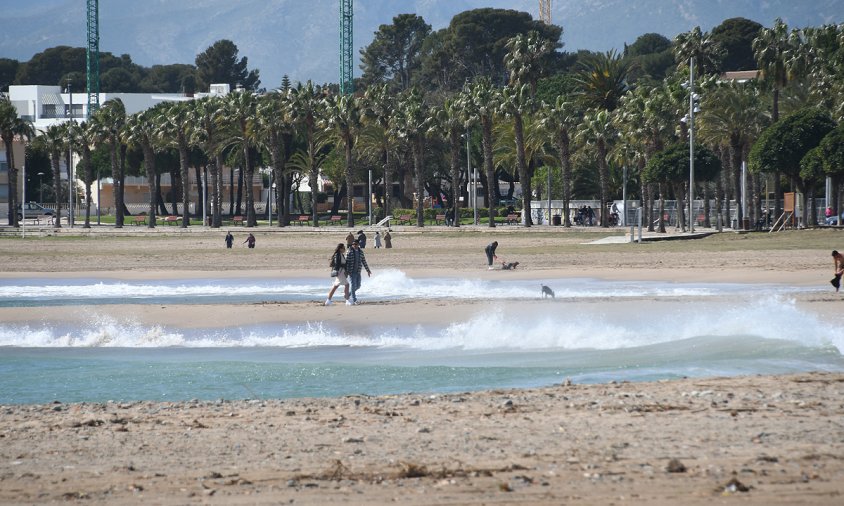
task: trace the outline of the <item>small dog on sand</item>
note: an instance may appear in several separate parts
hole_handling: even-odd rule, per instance
[[[516,268],[519,264],[519,262],[514,262],[510,263],[506,262],[502,262],[502,270],[515,270]]]
[[[549,287],[545,285],[541,285],[541,289],[542,297],[544,298],[551,297],[552,299],[555,298],[555,294],[553,290]]]

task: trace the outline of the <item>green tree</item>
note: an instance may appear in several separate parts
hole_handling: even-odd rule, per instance
[[[431,114],[432,120],[432,129],[445,139],[449,147],[449,164],[452,183],[452,193],[451,200],[454,217],[453,226],[459,227],[461,184],[461,169],[460,158],[465,139],[464,135],[468,133],[465,120],[465,114],[463,110],[463,103],[457,96],[445,100],[442,106],[432,108]]]
[[[16,75],[21,63],[17,60],[6,58],[0,58],[0,92],[8,92],[9,85],[14,84]]]
[[[540,109],[542,125],[548,134],[552,137],[558,156],[561,168],[561,175],[563,194],[563,214],[564,226],[571,227],[569,207],[572,189],[572,170],[571,153],[572,149],[571,142],[580,120],[581,114],[577,101],[566,95],[559,95],[552,106],[544,104]]]
[[[505,66],[509,74],[509,82],[510,86],[527,85],[530,93],[530,97],[535,97],[537,90],[537,84],[548,66],[548,59],[555,49],[555,43],[548,39],[543,38],[538,31],[532,30],[525,34],[519,34],[509,40],[505,46],[507,51],[504,57]]]
[[[600,221],[602,227],[608,227],[607,213],[602,208],[609,200],[609,169],[607,157],[616,134],[611,113],[603,109],[589,109],[585,114],[577,132],[576,137],[580,145],[594,148],[594,153],[598,166],[602,207]]]
[[[348,205],[347,218],[347,227],[354,227],[353,203],[354,197],[354,176],[353,165],[355,144],[363,124],[363,110],[359,100],[353,95],[332,95],[327,98],[324,119],[325,126],[331,130],[334,138],[342,144],[344,155],[344,172],[346,183]]]
[[[222,224],[222,170],[223,166],[222,147],[224,138],[222,125],[225,114],[222,98],[218,97],[206,97],[192,101],[188,116],[188,124],[190,128],[190,145],[201,150],[207,158],[211,182],[211,227],[219,228]]]
[[[150,68],[148,72],[138,86],[143,92],[152,93],[183,93],[188,95],[192,95],[197,91],[195,85],[195,76],[197,71],[195,66],[187,64],[173,64],[169,65],[155,65]]]
[[[68,129],[68,135],[71,141],[71,145],[73,149],[80,157],[80,162],[81,176],[85,185],[85,200],[86,206],[84,223],[83,228],[90,228],[90,224],[92,195],[91,188],[92,184],[95,179],[94,164],[94,154],[93,150],[96,140],[96,133],[90,122],[83,121],[82,123],[71,123]]]
[[[160,149],[158,145],[159,141],[158,137],[161,132],[162,125],[166,120],[161,116],[168,113],[167,106],[163,105],[133,114],[127,118],[125,133],[126,144],[137,146],[142,150],[149,194],[147,228],[154,228],[156,224],[156,206],[159,193],[157,186],[156,151]]]
[[[401,14],[394,17],[391,25],[382,24],[376,32],[373,40],[370,45],[360,50],[362,75],[361,80],[366,86],[380,82],[388,82],[393,90],[405,90],[409,88],[414,80],[415,73],[421,66],[422,47],[425,39],[431,32],[431,26],[426,23],[423,18],[415,14]]]
[[[411,148],[413,160],[416,195],[417,227],[424,227],[424,218],[423,207],[424,203],[425,147],[426,136],[432,120],[429,109],[421,92],[415,87],[403,94],[399,101],[399,108],[394,118],[394,127],[401,137],[406,139]]]
[[[125,208],[124,194],[125,174],[126,148],[122,141],[123,132],[126,122],[126,112],[124,104],[118,97],[108,101],[104,104],[92,115],[91,120],[96,133],[98,143],[106,145],[109,151],[113,183],[113,193],[115,209],[115,228],[122,228],[124,224]]]
[[[678,69],[687,68],[690,58],[694,58],[697,72],[701,75],[718,73],[725,54],[724,50],[718,41],[708,32],[704,32],[697,26],[690,31],[678,34],[674,40],[674,53]]]
[[[559,42],[563,28],[534,20],[528,13],[504,9],[482,8],[462,12],[453,17],[448,27],[434,34],[430,45],[426,45],[425,55],[423,59],[423,73],[428,80],[439,80],[444,84],[443,88],[450,91],[455,91],[467,80],[486,75],[495,85],[502,86],[507,83],[508,75],[504,62],[504,57],[507,52],[506,42],[518,34],[526,34],[532,30],[539,33],[540,38],[553,41],[555,49],[561,47]],[[448,73],[448,80],[443,78]]]
[[[664,36],[656,33],[648,33],[638,37],[633,44],[624,47],[623,57],[630,62],[631,74],[631,81],[635,82],[640,79],[645,78],[656,81],[663,79],[674,65],[674,60],[671,41]]]
[[[614,51],[587,56],[581,63],[578,70],[573,78],[576,88],[576,94],[586,108],[596,108],[611,111],[617,107],[621,98],[629,89],[628,81],[629,63]]]
[[[257,106],[255,127],[259,145],[268,153],[272,169],[269,188],[271,192],[275,184],[276,193],[275,197],[278,206],[277,221],[279,227],[289,225],[289,186],[286,182],[287,174],[286,165],[294,127],[290,115],[290,95],[283,91],[279,91],[266,94],[259,97]]]
[[[755,21],[740,17],[725,19],[721,24],[713,28],[711,32],[711,39],[725,51],[719,70],[723,72],[745,70],[753,70],[757,68],[753,50],[753,40],[758,37],[763,26]]]
[[[321,148],[317,133],[317,124],[323,112],[324,106],[322,89],[309,81],[305,84],[300,84],[290,90],[291,117],[295,125],[299,128],[303,135],[305,143],[305,152],[299,156],[300,163],[295,164],[308,173],[312,199],[312,218],[314,226],[318,226],[316,199],[318,192],[319,164],[319,152]]]
[[[531,200],[532,194],[531,181],[525,149],[525,117],[533,113],[533,102],[530,96],[530,91],[528,83],[521,86],[508,86],[503,89],[500,96],[499,112],[502,116],[512,119],[513,125],[517,167],[522,190],[523,207],[526,211],[524,226],[529,228],[532,224],[531,211]]]
[[[396,148],[399,142],[391,127],[392,118],[395,114],[397,105],[395,95],[390,92],[387,83],[369,87],[364,94],[364,119],[366,127],[362,134],[363,151],[367,151],[370,147],[376,151],[376,156],[383,164],[384,198],[384,210],[385,216],[390,214],[392,196],[393,166]]]
[[[36,138],[36,142],[49,154],[53,175],[54,190],[56,197],[56,206],[54,220],[54,227],[61,228],[62,205],[64,200],[62,191],[60,165],[67,143],[66,127],[65,124],[55,124],[48,127]]]
[[[239,85],[245,89],[253,91],[257,89],[260,84],[259,69],[248,70],[248,57],[238,58],[238,48],[232,41],[225,39],[217,41],[203,52],[197,55],[195,62],[197,70],[197,76],[201,89],[208,89],[210,84],[225,83],[230,85],[233,90]]]
[[[772,120],[775,124],[779,119],[779,98],[780,92],[788,83],[791,77],[788,66],[788,62],[796,49],[787,25],[778,17],[772,28],[763,28],[753,42],[752,46],[760,74],[760,80],[773,92],[773,103]]]
[[[253,151],[257,144],[255,127],[257,100],[252,92],[243,90],[231,93],[224,98],[224,105],[226,118],[231,126],[229,140],[230,146],[237,146],[241,151],[240,156],[242,156],[246,194],[246,227],[253,227],[257,225],[254,203],[254,194],[253,181],[256,162]]]
[[[488,78],[480,78],[475,83],[466,85],[461,95],[463,100],[467,123],[480,125],[481,129],[484,173],[486,181],[484,182],[487,192],[486,205],[489,209],[489,227],[495,227],[495,220],[498,190],[494,167],[493,152],[493,131],[495,116],[499,106],[501,96],[499,91]]]
[[[788,116],[764,130],[759,138],[752,148],[749,155],[749,169],[753,172],[775,173],[780,171],[795,180],[800,191],[805,193],[809,189],[808,182],[801,177],[801,160],[812,149],[819,145],[824,137],[836,127],[827,113],[814,108],[809,108]]]
[[[18,226],[17,213],[18,203],[17,198],[18,192],[17,188],[18,170],[14,157],[13,144],[15,137],[26,140],[33,138],[35,133],[31,123],[20,118],[16,108],[7,97],[0,97],[0,139],[4,144],[9,180],[9,200],[8,223],[16,227]]]

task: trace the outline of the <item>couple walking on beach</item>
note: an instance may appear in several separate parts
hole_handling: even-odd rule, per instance
[[[344,286],[344,296],[346,305],[358,305],[356,294],[361,285],[362,269],[366,270],[368,276],[371,276],[371,271],[366,261],[365,256],[358,240],[353,240],[347,252],[345,244],[339,242],[331,258],[330,265],[332,269],[331,274],[334,280],[324,305],[328,306],[333,304],[332,298],[336,290],[342,285]]]

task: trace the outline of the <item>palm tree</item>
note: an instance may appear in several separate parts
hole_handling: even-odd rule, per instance
[[[179,154],[179,160],[181,179],[182,213],[181,228],[187,228],[190,222],[189,194],[189,165],[190,145],[189,141],[190,127],[189,123],[191,106],[189,102],[173,102],[166,105],[159,115],[155,116],[160,130],[159,134],[165,145],[175,147]],[[246,94],[251,96],[251,93],[237,93],[236,95]],[[247,196],[249,190],[251,184],[247,189]]]
[[[236,145],[241,148],[244,172],[244,177],[246,193],[246,227],[253,227],[257,224],[254,206],[254,190],[252,182],[254,177],[255,163],[252,151],[257,145],[256,133],[254,125],[256,118],[257,97],[250,91],[244,90],[228,94],[224,99],[225,116],[232,128],[228,141],[232,146]]]
[[[502,90],[499,111],[502,116],[512,118],[514,127],[514,138],[517,157],[516,157],[518,172],[522,190],[523,206],[525,213],[524,227],[532,226],[531,209],[531,198],[532,194],[530,176],[528,169],[528,164],[525,154],[525,144],[524,121],[525,116],[531,113],[533,109],[533,101],[530,97],[530,90],[528,85],[511,87],[507,86]]]
[[[797,49],[794,43],[794,39],[790,36],[788,27],[780,18],[776,18],[773,28],[763,28],[758,36],[752,43],[754,54],[758,64],[760,80],[772,90],[773,98],[772,120],[775,124],[779,119],[779,93],[788,83],[791,77],[787,63]]]
[[[84,122],[80,123],[70,123],[68,134],[75,152],[79,155],[82,169],[82,175],[85,186],[85,198],[86,206],[85,219],[83,228],[90,228],[90,220],[92,196],[91,191],[91,186],[94,180],[92,153],[93,147],[96,141],[96,132],[93,128],[91,122]]]
[[[709,32],[703,32],[697,25],[692,31],[678,34],[674,40],[673,49],[678,69],[688,68],[689,60],[693,57],[701,75],[718,73],[722,61],[726,53],[720,44],[714,40]]]
[[[272,167],[272,175],[270,185],[270,192],[276,187],[276,201],[278,205],[278,227],[289,225],[289,216],[288,199],[289,185],[285,183],[287,175],[286,170],[287,154],[293,131],[293,127],[289,112],[290,102],[289,104],[290,95],[282,92],[271,92],[260,97],[257,105],[255,127],[259,144],[268,152]]]
[[[206,97],[192,102],[188,112],[189,136],[190,145],[200,149],[206,156],[210,170],[211,180],[211,226],[218,229],[222,224],[222,180],[221,173],[223,166],[221,151],[222,132],[219,124],[224,113],[222,100],[217,97]]]
[[[504,64],[509,73],[509,86],[528,85],[530,98],[536,96],[537,83],[547,66],[546,61],[548,57],[554,50],[554,43],[550,40],[540,36],[538,31],[532,30],[525,34],[519,34],[507,41],[506,47],[508,51],[504,58]]]
[[[347,226],[351,228],[354,224],[353,207],[354,195],[353,152],[354,146],[363,124],[363,111],[359,100],[353,95],[333,95],[328,97],[324,113],[324,125],[333,131],[333,137],[342,143],[344,148],[344,172],[346,180],[347,196]]]
[[[0,137],[4,144],[9,180],[9,196],[8,223],[14,227],[18,226],[17,213],[18,204],[17,197],[17,178],[18,170],[15,164],[13,148],[13,143],[16,137],[25,140],[31,139],[35,136],[35,132],[30,122],[19,117],[17,110],[8,98],[2,97],[0,101]]]
[[[612,140],[616,136],[611,113],[606,110],[591,109],[586,111],[575,138],[583,145],[594,147],[599,170],[601,202],[601,227],[608,227],[607,214],[604,207],[609,200],[609,172],[607,156],[610,149]]]
[[[758,90],[754,87],[732,82],[721,85],[704,95],[704,102],[699,125],[701,138],[716,145],[724,141],[729,146],[730,156],[730,166],[736,198],[738,223],[744,219],[742,205],[746,197],[741,194],[741,166],[744,156],[762,129],[765,119]]]
[[[453,98],[447,98],[441,107],[432,108],[431,114],[432,120],[432,129],[441,135],[447,140],[450,150],[450,170],[452,182],[452,196],[453,226],[459,227],[460,217],[459,201],[461,192],[460,188],[461,174],[460,156],[463,145],[462,139],[465,129],[464,113],[461,100]]]
[[[54,190],[56,197],[56,206],[54,220],[55,228],[61,228],[61,218],[63,197],[62,196],[61,173],[60,169],[61,159],[67,146],[67,127],[63,124],[55,124],[48,127],[35,139],[44,149],[48,153],[53,173]]]
[[[290,89],[291,116],[294,122],[303,132],[306,144],[304,164],[306,169],[309,173],[309,185],[311,190],[312,220],[315,227],[319,227],[317,205],[319,169],[318,156],[319,147],[317,143],[317,124],[322,112],[324,105],[322,98],[322,90],[310,81]]]
[[[156,204],[159,193],[156,182],[156,154],[159,134],[164,115],[168,113],[166,106],[160,106],[131,115],[128,119],[125,131],[125,139],[128,144],[140,147],[143,155],[148,186],[149,200],[147,227],[153,229],[156,225]]]
[[[621,55],[613,51],[591,55],[584,58],[577,73],[571,78],[577,90],[576,94],[585,107],[603,109],[611,112],[617,107],[622,96],[630,89],[627,82],[630,65]]]
[[[399,101],[399,110],[394,119],[395,130],[410,144],[413,159],[416,193],[417,227],[424,227],[423,207],[424,203],[424,175],[425,171],[424,154],[426,135],[432,120],[429,109],[420,91],[416,87],[404,94]]]
[[[493,130],[495,115],[498,109],[500,100],[500,91],[492,85],[490,78],[482,77],[473,84],[467,84],[461,94],[465,105],[467,123],[477,123],[481,125],[482,138],[483,160],[487,191],[487,204],[489,211],[489,227],[495,227],[495,208],[497,192],[497,182],[494,171],[493,148]]]
[[[363,135],[364,142],[372,141],[379,151],[379,155],[383,162],[384,176],[384,211],[386,217],[390,213],[392,194],[392,171],[393,155],[396,144],[396,138],[392,134],[390,128],[391,118],[395,115],[396,104],[395,95],[390,92],[388,84],[385,84],[369,87],[364,93],[365,121],[367,127]]]
[[[571,151],[571,139],[578,126],[581,115],[577,103],[568,96],[562,95],[557,97],[556,102],[551,106],[544,105],[540,109],[542,125],[548,134],[552,136],[554,145],[557,151],[561,168],[561,173],[563,192],[563,205],[564,227],[571,227],[569,206],[571,198],[572,176]]]
[[[126,147],[121,140],[126,121],[126,113],[124,105],[120,99],[116,98],[108,101],[92,115],[91,121],[97,133],[98,142],[104,143],[109,147],[110,161],[112,170],[115,211],[115,228],[122,228],[124,224],[125,207],[124,198],[125,165]]]

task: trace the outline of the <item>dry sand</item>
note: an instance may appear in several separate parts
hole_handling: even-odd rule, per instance
[[[0,503],[161,504],[679,504],[842,504],[844,475],[844,374],[809,373],[789,376],[763,376],[599,385],[561,385],[542,389],[482,392],[448,395],[409,394],[399,396],[257,401],[0,406]],[[413,277],[440,276],[491,278],[554,279],[577,276],[650,280],[750,282],[809,286],[826,284],[833,266],[828,252],[841,240],[835,231],[790,232],[779,236],[726,234],[693,241],[584,245],[602,237],[604,232],[552,232],[501,227],[497,230],[467,229],[460,232],[395,229],[393,250],[365,250],[372,269],[398,268]],[[118,231],[77,238],[64,231],[59,237],[0,240],[0,255],[6,261],[0,280],[39,276],[70,277],[96,276],[133,279],[202,276],[327,276],[328,253],[348,230],[326,231],[259,232],[257,249],[223,249],[223,232]],[[362,324],[381,316],[380,304],[326,308],[313,303],[183,307],[109,306],[117,314],[133,314],[145,321],[189,325],[225,312],[244,322],[332,319]],[[432,314],[455,318],[477,309],[477,302],[443,303],[436,301],[397,303],[396,321]],[[838,314],[842,296],[830,290],[798,298],[804,307],[826,314]],[[486,271],[482,249],[495,236],[501,257],[522,263],[518,271]],[[0,320],[29,319],[37,309],[0,310]],[[73,310],[50,308],[50,319],[73,319]]]

